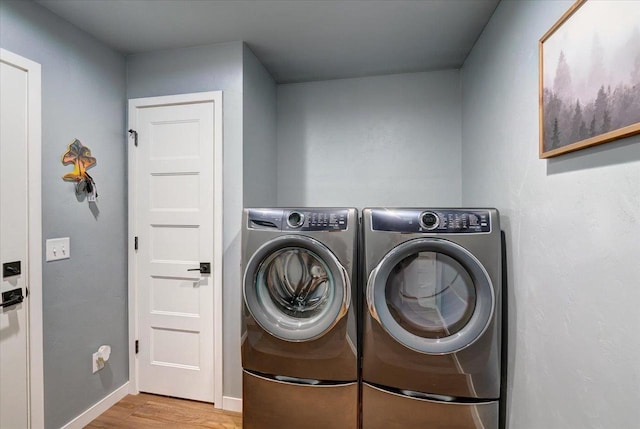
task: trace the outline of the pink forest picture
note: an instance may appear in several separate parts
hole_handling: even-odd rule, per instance
[[[546,158],[628,136],[640,132],[640,1],[604,1],[580,0],[568,11],[540,41],[540,158]]]

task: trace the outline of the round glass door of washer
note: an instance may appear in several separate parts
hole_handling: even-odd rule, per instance
[[[416,239],[400,245],[387,254],[373,272],[368,285],[367,298],[371,312],[385,330],[400,343],[419,352],[430,354],[444,354],[458,351],[472,344],[486,329],[491,320],[494,309],[494,296],[493,287],[486,271],[475,257],[461,246],[443,239]]]
[[[245,303],[251,315],[261,327],[271,335],[287,341],[304,341],[316,339],[331,329],[346,313],[350,304],[349,281],[345,270],[331,251],[318,241],[304,236],[283,236],[270,241],[258,249],[251,259],[245,272],[244,285],[244,295]]]

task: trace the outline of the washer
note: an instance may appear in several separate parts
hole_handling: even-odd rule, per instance
[[[465,429],[471,428],[498,429],[501,376],[501,319],[502,243],[498,212],[494,209],[443,209],[419,208],[397,209],[375,208],[363,210],[363,249],[364,275],[367,280],[363,313],[362,390],[362,416],[364,429],[448,428]]]
[[[252,208],[244,210],[242,243],[243,293],[244,302],[242,339],[243,391],[243,426],[247,429],[295,429],[358,428],[357,308],[358,296],[356,289],[358,215],[356,209],[340,208]]]

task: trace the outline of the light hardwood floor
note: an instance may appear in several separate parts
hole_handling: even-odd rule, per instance
[[[137,395],[128,395],[84,428],[87,429],[123,428],[132,429],[170,428],[183,429],[209,428],[214,429],[242,429],[242,417],[240,413],[220,411],[214,408],[212,404],[141,393]]]

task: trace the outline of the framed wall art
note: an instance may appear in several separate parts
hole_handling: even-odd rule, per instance
[[[610,0],[606,1],[578,0],[539,41],[539,89],[540,135],[539,152],[540,158],[548,158],[640,133],[640,3],[636,1]]]

